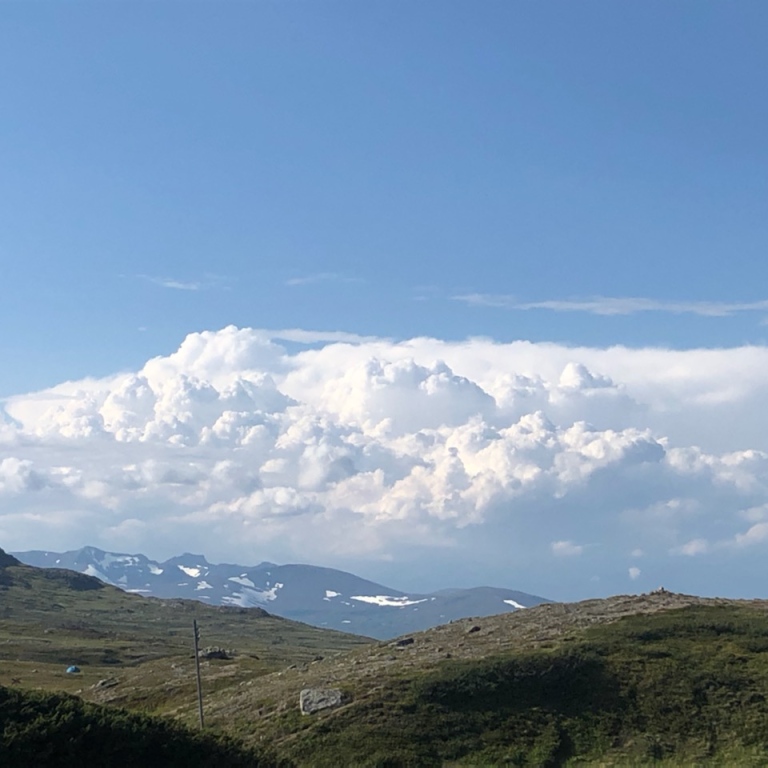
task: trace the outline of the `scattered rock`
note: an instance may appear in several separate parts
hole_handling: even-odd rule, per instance
[[[342,691],[338,689],[321,688],[306,688],[301,691],[300,696],[300,712],[305,715],[319,711],[340,706],[343,702],[343,696]]]
[[[99,681],[91,687],[94,689],[105,689],[114,687],[119,684],[119,680],[116,678],[106,678]]]
[[[470,634],[475,633],[481,631],[481,627],[478,625],[474,625],[472,626],[466,630],[466,634]]]
[[[223,660],[228,660],[232,659],[234,655],[234,651],[225,649],[218,647],[210,647],[199,651],[200,658],[208,660],[216,659]]]

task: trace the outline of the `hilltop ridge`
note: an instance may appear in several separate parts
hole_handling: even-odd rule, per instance
[[[225,723],[249,742],[267,739],[301,765],[476,765],[563,766],[573,759],[585,765],[637,765],[669,758],[671,765],[707,764],[768,765],[768,661],[768,601],[695,597],[666,591],[540,606],[511,614],[459,621],[389,642],[353,650],[349,654],[265,676],[257,684],[212,697],[208,705],[212,722]],[[346,701],[338,709],[302,720],[295,709],[301,689],[338,688]],[[260,712],[256,721],[247,713]]]
[[[0,567],[17,566],[22,564],[18,559],[11,555],[1,548],[0,549]]]
[[[768,600],[737,600],[680,594],[666,591],[590,599],[574,603],[546,603],[526,610],[486,617],[472,617],[458,620],[387,642],[382,642],[353,650],[342,658],[329,658],[305,668],[301,667],[265,677],[259,685],[262,690],[274,690],[275,694],[292,686],[297,697],[300,687],[337,685],[372,674],[376,671],[431,668],[446,660],[472,660],[505,653],[527,651],[550,647],[563,638],[577,637],[579,632],[594,626],[614,623],[628,617],[645,616],[694,607],[740,607],[753,608],[764,613],[768,619]]]

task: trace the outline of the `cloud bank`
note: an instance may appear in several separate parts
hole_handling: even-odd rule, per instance
[[[453,343],[424,337],[400,341],[300,331],[271,332],[231,327],[189,335],[173,353],[149,360],[140,370],[73,382],[7,399],[0,413],[0,545],[7,549],[77,547],[87,543],[162,556],[193,549],[221,559],[255,562],[260,559],[310,561],[327,564],[390,563],[392,567],[445,574],[464,566],[480,580],[515,581],[521,573],[581,574],[617,590],[630,579],[636,587],[671,568],[706,568],[705,559],[768,552],[768,350],[756,346],[721,350],[601,349],[479,339]],[[289,350],[279,340],[315,344]]]

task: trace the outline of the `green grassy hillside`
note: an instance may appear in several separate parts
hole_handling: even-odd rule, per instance
[[[78,694],[99,701],[108,697],[115,703],[157,712],[169,712],[193,706],[195,686],[193,668],[192,623],[195,618],[200,628],[202,646],[216,646],[236,651],[230,661],[203,662],[205,693],[294,664],[308,662],[319,657],[341,653],[370,642],[364,638],[321,629],[269,615],[260,609],[207,606],[195,601],[150,599],[125,593],[94,578],[69,571],[22,566],[4,553],[0,566],[0,684]],[[70,663],[81,668],[79,676],[65,674]],[[108,688],[97,685],[104,680],[118,681]]]
[[[275,768],[287,764],[260,750],[245,747],[228,738],[187,729],[171,721],[88,704],[76,697],[66,695],[29,693],[0,687],[0,764],[10,766],[34,766],[38,768],[81,768],[86,765],[107,768],[146,768],[153,766],[188,768],[216,765],[232,768]]]
[[[206,721],[212,734],[225,732],[256,749],[268,744],[281,758],[303,766],[385,766],[768,765],[768,602],[697,598],[665,592],[567,604],[548,604],[510,614],[455,622],[391,643],[377,643],[272,617],[262,611],[204,606],[194,602],[149,600],[123,593],[83,575],[24,567],[7,560],[0,567],[0,684],[77,692],[82,698],[175,717],[178,722],[193,726],[197,716],[191,638],[192,618],[200,622],[204,644],[236,649],[233,658],[203,662]],[[79,744],[77,732],[97,734],[88,749],[129,732],[141,732],[150,741],[173,725],[132,718],[121,710],[90,709],[71,699],[22,701],[5,692],[11,710],[0,708],[5,748],[31,749],[34,741]],[[307,717],[298,713],[299,692],[306,687],[333,687],[343,691],[343,706]],[[232,762],[213,757],[208,764],[239,765],[239,746],[215,739],[199,749],[234,749]],[[178,754],[186,754],[188,736],[174,730],[166,738],[181,740]],[[81,666],[81,674],[66,675],[70,662]],[[19,726],[18,712],[34,712]],[[24,760],[1,760],[0,764],[25,764]]]
[[[352,702],[337,710],[309,717],[299,715],[294,707],[277,708],[256,730],[241,725],[242,736],[266,738],[298,764],[316,766],[453,766],[672,765],[768,765],[768,615],[764,609],[745,604],[702,605],[645,615],[629,616],[609,624],[580,630],[520,651],[490,652],[480,657],[407,664],[405,655],[393,661],[385,673],[376,676],[371,665],[337,682]],[[365,652],[352,653],[349,664],[362,659]]]

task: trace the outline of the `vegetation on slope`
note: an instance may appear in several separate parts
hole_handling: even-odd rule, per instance
[[[192,658],[192,619],[197,619],[203,645],[235,650],[232,662],[203,663],[203,683],[207,694],[234,681],[259,676],[295,663],[308,662],[320,656],[342,652],[370,642],[366,638],[325,630],[273,616],[258,608],[207,606],[196,601],[151,599],[129,594],[89,576],[71,571],[24,566],[0,550],[0,684],[81,694],[82,696],[158,713],[173,712],[181,705],[194,710],[195,685]],[[99,681],[109,678],[119,681],[115,687],[99,688]],[[69,675],[64,672],[71,663],[83,670],[80,675]]]
[[[152,599],[126,593],[92,577],[70,571],[9,565],[0,569],[0,658],[78,664],[117,664],[150,659],[188,651],[192,621],[196,619],[205,633],[219,645],[256,653],[278,665],[301,658],[311,658],[322,648],[329,650],[347,650],[366,642],[364,638],[316,628],[270,615],[259,608],[207,606],[196,601]]]
[[[247,748],[228,738],[187,729],[171,721],[85,703],[77,697],[65,695],[31,693],[0,687],[0,765],[69,768],[81,768],[85,765],[121,768],[145,768],[152,766],[192,768],[198,766],[220,765],[229,768],[275,768],[287,764],[252,748]]]
[[[33,569],[10,562],[0,563],[0,683],[12,681],[33,688],[65,688],[90,698],[153,712],[168,712],[191,725],[196,716],[189,624],[197,617],[208,643],[239,649],[234,659],[203,663],[207,723],[243,737],[250,745],[270,744],[283,758],[308,766],[612,765],[663,764],[768,765],[768,613],[766,603],[713,600],[666,593],[541,606],[514,614],[457,622],[422,633],[399,643],[365,644],[365,640],[274,618],[261,611],[209,607],[189,601],[145,600],[78,574]],[[159,746],[154,763],[138,755],[135,765],[269,765],[268,759],[248,754],[235,744],[115,709],[93,709],[72,698],[24,698],[6,690],[0,697],[1,764],[65,765],[90,758],[97,765],[131,765],[135,752],[110,753],[111,747],[132,739],[135,745],[179,742],[174,755],[194,755],[174,763]],[[298,691],[307,686],[341,687],[348,703],[338,709],[303,718],[298,711]],[[64,664],[82,664],[82,674],[66,675]]]
[[[575,638],[537,650],[442,663],[419,674],[415,669],[392,679],[377,692],[327,716],[302,718],[290,710],[271,726],[275,735],[291,734],[281,742],[284,753],[304,765],[392,766],[485,765],[554,766],[589,763],[629,765],[659,761],[678,764],[768,765],[768,617],[763,610],[732,606],[700,606],[643,616],[635,616],[587,630]]]

